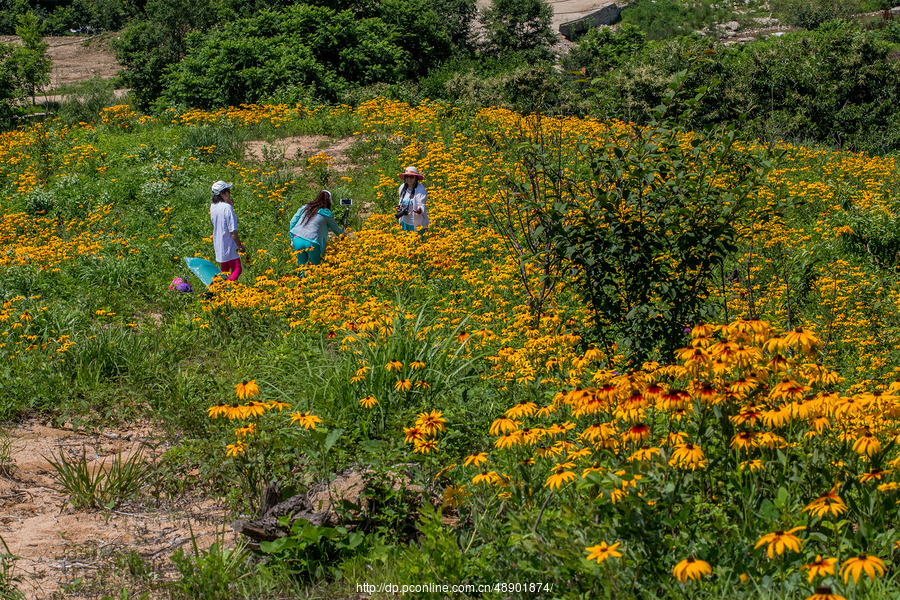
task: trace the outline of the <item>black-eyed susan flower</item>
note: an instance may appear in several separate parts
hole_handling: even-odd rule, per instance
[[[434,450],[436,451],[438,447],[438,443],[436,439],[432,438],[427,438],[425,439],[416,439],[414,442],[414,452],[418,453],[425,454],[429,453]]]
[[[421,427],[426,433],[428,435],[432,435],[437,432],[443,432],[447,430],[445,426],[446,420],[442,415],[442,411],[433,410],[428,413],[420,413],[415,423],[417,427]]]
[[[419,360],[412,361],[409,366],[413,370],[417,370],[424,369],[426,365],[425,364],[425,363]]]
[[[291,404],[274,400],[266,402],[268,403],[270,409],[277,409],[280,413],[283,409],[290,408]]]
[[[767,545],[767,555],[771,560],[776,554],[780,556],[787,550],[791,550],[798,553],[802,544],[802,539],[793,534],[799,531],[806,529],[804,526],[798,526],[786,531],[780,530],[762,536],[757,542],[754,548],[758,548],[764,545]]]
[[[370,395],[359,400],[359,404],[363,407],[367,409],[371,409],[378,403],[377,399]]]
[[[234,444],[230,444],[226,446],[226,457],[236,457],[240,455],[245,453],[245,445],[243,441],[238,440]]]
[[[815,593],[805,599],[808,600],[846,600],[846,598],[838,594],[833,593],[832,588],[828,586],[820,586],[815,589]]]
[[[465,343],[470,337],[471,337],[469,333],[468,333],[464,331],[457,335],[457,342],[461,344]]]
[[[755,448],[756,433],[751,431],[742,431],[732,437],[729,447],[734,450],[741,451],[746,451]]]
[[[403,367],[403,363],[396,359],[393,359],[386,364],[385,367],[386,370],[389,371],[395,370],[399,372]]]
[[[842,563],[841,574],[846,584],[851,576],[856,584],[861,575],[865,574],[873,581],[878,576],[883,576],[885,573],[885,564],[880,558],[861,553],[853,557]]]
[[[408,379],[399,379],[394,385],[394,391],[407,391],[411,390],[412,386],[412,382]]]
[[[820,518],[829,515],[834,516],[838,516],[847,511],[847,507],[843,500],[837,494],[839,486],[835,485],[830,491],[824,493],[805,507],[803,511]]]
[[[405,439],[405,443],[410,444],[414,444],[418,440],[425,439],[426,435],[424,431],[419,427],[412,427],[410,428],[404,428]]]
[[[829,575],[833,575],[835,571],[835,566],[837,562],[836,558],[823,558],[819,555],[816,555],[815,559],[812,563],[804,564],[801,569],[808,570],[808,582],[811,583],[817,577]]]
[[[321,423],[322,421],[319,417],[314,415],[309,412],[296,412],[291,415],[291,424],[296,423],[306,429],[315,429],[317,423]]]
[[[218,404],[207,409],[208,417],[213,419],[219,416],[226,416],[228,411],[229,405],[222,403],[223,404]]]
[[[225,408],[223,413],[229,420],[240,419],[245,418],[245,407],[236,403],[232,403]]]
[[[517,419],[526,416],[532,416],[537,410],[537,405],[524,399],[517,404],[503,413],[511,419]]]
[[[872,481],[877,481],[889,473],[888,471],[881,470],[877,468],[871,468],[868,472],[857,476],[861,483],[866,483]]]
[[[679,582],[686,583],[689,579],[699,581],[703,575],[712,575],[712,566],[705,561],[691,557],[683,560],[676,565],[673,570],[673,574]]]
[[[460,486],[449,486],[444,489],[442,493],[442,502],[443,506],[448,506],[456,509],[463,505],[466,498],[472,494],[466,491],[466,485],[462,485]]]
[[[524,440],[521,431],[515,431],[502,434],[494,443],[495,447],[501,449],[505,449],[513,446],[522,444]]]
[[[690,443],[685,443],[677,446],[673,452],[668,465],[678,468],[689,469],[694,470],[698,468],[704,468],[707,463],[703,452],[700,446]]]
[[[492,484],[498,476],[497,472],[491,471],[487,471],[485,470],[475,475],[472,480],[473,484],[483,483],[481,482]]]
[[[881,451],[881,442],[866,428],[862,435],[855,441],[852,448],[856,452],[860,455],[864,455],[871,456]]]
[[[623,556],[617,550],[621,544],[621,542],[609,545],[604,541],[597,545],[585,548],[585,550],[588,554],[587,560],[590,561],[595,560],[599,564],[610,558],[617,558]]]
[[[571,463],[561,463],[555,467],[553,471],[546,481],[545,486],[550,488],[551,490],[560,488],[564,484],[575,479],[576,478],[575,473],[569,470],[575,464]]]
[[[263,403],[257,402],[251,400],[245,405],[244,410],[244,418],[251,416],[260,416],[265,413],[269,406],[267,403]]]
[[[250,398],[259,394],[259,389],[256,383],[256,380],[249,380],[251,381],[244,380],[243,382],[236,385],[235,389],[237,397],[242,400]]]
[[[485,452],[481,452],[476,454],[467,456],[464,461],[464,466],[474,465],[479,466],[484,463],[488,460],[488,454]]]

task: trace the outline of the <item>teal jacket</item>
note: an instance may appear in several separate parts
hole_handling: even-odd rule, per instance
[[[303,205],[295,214],[290,222],[290,233],[292,237],[300,237],[318,245],[323,253],[326,249],[329,229],[336,234],[341,235],[345,233],[344,231],[337,223],[332,212],[327,209],[319,209],[315,215],[305,224],[302,223],[307,205]]]

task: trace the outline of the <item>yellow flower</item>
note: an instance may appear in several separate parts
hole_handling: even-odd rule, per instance
[[[838,516],[847,510],[846,504],[837,494],[838,486],[836,486],[829,491],[823,494],[802,510],[820,518],[826,515]]]
[[[793,533],[805,529],[805,526],[799,526],[786,531],[780,530],[764,535],[759,539],[754,548],[758,548],[763,545],[767,545],[767,553],[770,559],[774,558],[775,554],[782,555],[787,548],[795,552],[799,552],[803,541]]]
[[[291,404],[283,402],[277,401],[269,401],[268,404],[270,409],[273,408],[277,408],[280,412],[286,408],[290,408]]]
[[[414,443],[425,438],[425,432],[421,428],[417,427],[413,427],[411,428],[404,428],[405,438],[405,444]]]
[[[246,380],[235,386],[236,394],[239,399],[247,399],[259,394],[259,389],[256,383],[256,380],[246,381]]]
[[[460,486],[448,486],[442,493],[443,505],[452,507],[453,508],[458,508],[462,505],[465,498],[472,494],[464,490],[466,487],[464,484]]]
[[[412,382],[408,379],[400,379],[395,383],[394,387],[395,391],[409,391],[412,387]]]
[[[359,400],[359,404],[365,408],[370,409],[374,407],[378,402],[374,397],[370,395],[363,398]]]
[[[818,586],[816,589],[814,594],[806,598],[806,600],[846,600],[843,596],[833,593],[831,588],[828,586]]]
[[[545,487],[548,487],[552,490],[557,489],[567,482],[575,479],[575,473],[567,469],[573,466],[573,463],[562,463],[557,466],[552,473],[545,484]]]
[[[227,410],[229,405],[222,403],[224,404],[218,404],[207,409],[207,411],[209,418],[216,418],[219,416],[227,416]]]
[[[413,370],[417,370],[425,368],[425,363],[421,361],[417,360],[416,360],[411,363],[410,364],[410,368]]]
[[[388,371],[395,370],[399,372],[402,368],[403,364],[399,361],[395,359],[388,362],[384,368]]]
[[[612,557],[619,557],[623,556],[616,549],[621,545],[621,541],[609,546],[605,541],[597,545],[585,548],[585,549],[589,554],[587,558],[588,561],[595,560],[599,564],[605,560]]]
[[[490,435],[496,436],[518,430],[519,424],[514,420],[504,416],[493,421],[489,431]]]
[[[849,559],[842,564],[841,573],[846,584],[849,578],[853,577],[854,583],[858,582],[860,576],[864,573],[872,580],[876,579],[876,574],[882,577],[885,573],[885,565],[883,561],[876,557],[862,553],[857,556]]]
[[[437,450],[437,440],[432,438],[433,439],[418,439],[414,440],[414,452],[424,454],[428,453],[432,450]]]
[[[236,457],[241,454],[245,454],[245,444],[239,440],[234,443],[226,446],[226,457]]]
[[[669,462],[670,466],[681,468],[689,468],[694,471],[697,467],[704,468],[707,464],[704,458],[704,453],[700,447],[690,443],[678,445],[673,453]]]
[[[699,581],[704,574],[708,575],[712,575],[712,569],[710,564],[702,560],[698,560],[693,557],[689,557],[676,565],[673,570],[673,574],[680,583],[685,583],[690,579]]]
[[[484,463],[488,460],[488,455],[485,451],[477,454],[466,457],[464,462],[464,466],[468,466],[472,464],[479,466]]]
[[[816,577],[834,574],[837,558],[827,558],[823,559],[820,555],[816,555],[815,560],[811,563],[805,565],[801,568],[809,570],[808,581],[810,584]]]
[[[315,429],[317,423],[323,422],[320,418],[308,412],[303,413],[298,412],[291,414],[291,424],[297,423],[305,429]]]
[[[253,401],[249,401],[244,408],[244,417],[251,416],[259,416],[265,413],[269,406],[268,404]]]
[[[446,431],[445,425],[446,421],[442,416],[442,412],[437,410],[433,410],[429,413],[423,413],[419,414],[415,424],[417,427],[421,427],[429,436],[439,431]]]

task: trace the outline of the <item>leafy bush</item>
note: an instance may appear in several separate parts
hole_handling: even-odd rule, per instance
[[[556,36],[550,27],[553,11],[547,0],[492,0],[490,7],[485,10],[482,17],[482,23],[486,29],[488,45],[492,51],[500,53],[519,53],[531,59],[546,59],[550,57],[549,47],[556,42]]]
[[[812,30],[830,21],[838,20],[851,21],[861,9],[861,2],[857,0],[772,0],[771,5],[773,11],[780,19],[785,24]]]
[[[689,34],[722,20],[731,15],[723,7],[706,2],[695,2],[687,3],[669,0],[656,2],[652,0],[641,0],[631,4],[621,14],[621,23],[632,25],[646,34],[649,40],[661,40]]]
[[[596,77],[608,71],[619,67],[645,46],[647,35],[636,26],[630,23],[623,23],[621,27],[614,30],[607,27],[590,29],[586,35],[580,39],[575,47],[562,58],[562,66],[567,71],[572,71],[584,69],[584,75],[588,77]]]

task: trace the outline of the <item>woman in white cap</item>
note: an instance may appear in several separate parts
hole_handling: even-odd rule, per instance
[[[233,209],[234,202],[230,190],[233,184],[219,180],[212,185],[212,197],[210,211],[210,215],[213,227],[213,238],[216,260],[219,264],[221,272],[230,274],[228,278],[231,282],[237,280],[243,270],[238,252],[244,252],[245,248],[240,239],[237,229],[237,219]]]
[[[414,166],[409,166],[403,173],[397,174],[403,181],[398,191],[399,199],[396,214],[403,231],[418,231],[422,235],[429,224],[427,212],[427,191],[421,182],[425,176]]]
[[[303,265],[308,262],[314,265],[320,264],[322,256],[326,250],[329,230],[339,235],[344,235],[345,231],[337,223],[331,210],[332,202],[331,192],[322,189],[312,201],[300,207],[293,217],[290,222],[290,232],[293,250],[296,254],[298,265]]]

